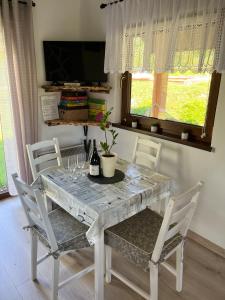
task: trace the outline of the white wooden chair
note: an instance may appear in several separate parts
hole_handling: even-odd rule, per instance
[[[137,137],[134,149],[132,160],[132,162],[146,166],[153,170],[157,170],[159,161],[161,148],[161,144],[159,143],[153,142],[152,140],[140,138],[141,137]]]
[[[44,200],[43,195],[39,189],[30,186],[23,182],[18,178],[17,174],[13,174],[12,176],[20,198],[29,224],[30,225],[26,227],[31,229],[31,272],[32,280],[37,279],[37,265],[39,264],[49,257],[52,257],[53,262],[52,277],[52,298],[53,300],[57,299],[58,290],[73,279],[78,279],[94,269],[94,264],[89,266],[67,279],[60,283],[59,282],[59,258],[63,255],[69,252],[91,246],[90,245],[86,238],[86,231],[90,228],[77,220],[60,208],[54,210],[48,213],[44,204]],[[37,259],[38,237],[48,249],[48,253],[39,259]]]
[[[136,139],[133,155],[132,158],[132,162],[135,163],[142,165],[149,168],[154,171],[157,171],[159,163],[161,151],[161,144],[153,141],[149,139],[145,139],[138,137]],[[169,193],[166,193],[162,195],[161,194],[160,199],[157,199],[157,202],[151,205],[151,209],[158,212],[158,213],[163,214],[163,210],[164,211],[167,204]]]
[[[188,229],[195,210],[199,194],[203,183],[199,182],[198,184],[179,196],[170,198],[165,214],[163,218],[152,210],[147,209],[120,223],[106,230],[105,234],[106,268],[106,282],[110,283],[112,274],[139,294],[144,298],[150,300],[158,300],[158,268],[160,264],[172,273],[176,278],[176,289],[179,293],[182,289],[183,267],[183,248]],[[130,261],[145,269],[150,269],[150,295],[148,294],[118,272],[112,268],[111,261],[111,249],[113,248],[119,252]],[[176,269],[166,262],[167,259],[176,251]]]
[[[51,161],[55,161],[57,166],[62,166],[62,160],[59,146],[58,139],[56,138],[51,139],[53,140],[48,140],[39,142],[31,145],[29,144],[26,145],[27,151],[28,156],[32,173],[33,177],[33,180],[37,179],[41,172],[46,169],[46,164]],[[47,153],[41,154],[41,150],[42,151],[47,148],[53,148],[55,152],[51,153]],[[40,157],[36,155],[37,152],[40,153]],[[41,167],[44,166],[44,168]]]

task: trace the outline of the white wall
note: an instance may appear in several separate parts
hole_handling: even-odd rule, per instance
[[[225,76],[223,76],[220,91],[213,136],[213,145],[216,149],[215,153],[208,152],[170,142],[159,140],[163,145],[162,156],[160,166],[160,171],[173,177],[177,182],[181,190],[195,183],[199,180],[204,180],[205,184],[194,220],[192,224],[192,229],[199,234],[222,247],[225,248],[225,153],[225,84]],[[54,40],[59,39],[104,40],[104,11],[99,10],[100,0],[84,0],[80,2],[77,0],[39,0],[35,9],[35,29],[39,84],[43,84],[43,59],[41,47],[41,41],[45,39]],[[82,132],[80,128],[65,126],[58,126],[55,128],[48,128],[41,123],[40,134],[41,138],[58,136],[62,143],[74,141],[79,141],[82,137]],[[123,130],[118,130],[119,133],[118,144],[114,149],[121,157],[130,160],[135,140],[136,134]],[[113,88],[109,96],[100,96],[107,98],[109,108],[114,105],[114,112],[113,119],[118,122],[121,102],[119,82],[118,76],[110,76],[111,84]],[[92,127],[89,131],[89,137],[98,137],[100,140],[101,133],[98,128]]]
[[[38,80],[39,87],[41,87],[45,82],[45,76],[43,52],[43,46],[42,42],[45,40],[63,40],[67,41],[80,40],[80,4],[81,0],[38,0],[36,7],[33,9],[34,21],[34,26],[35,44]],[[60,144],[67,145],[80,143],[83,137],[83,130],[79,125],[78,127],[72,126],[63,126],[49,127],[43,122],[40,104],[40,96],[39,98],[39,140],[49,139],[53,137],[58,137]],[[39,92],[39,96],[45,93],[43,89],[39,88]]]
[[[100,41],[100,40],[104,41],[105,40],[104,17],[104,11],[100,9],[99,8],[100,4],[100,0],[81,0],[80,13],[80,31],[81,39],[84,40],[96,40]]]

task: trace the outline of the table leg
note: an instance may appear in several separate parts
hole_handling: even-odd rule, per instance
[[[164,215],[166,209],[170,196],[170,192],[167,192],[159,196],[156,203],[156,207],[155,208],[157,213],[163,215]]]
[[[104,250],[104,230],[101,230],[101,231],[96,239],[94,252],[96,253],[94,254],[95,260],[95,300],[104,300],[104,269],[105,271],[104,264],[104,257],[105,259]]]

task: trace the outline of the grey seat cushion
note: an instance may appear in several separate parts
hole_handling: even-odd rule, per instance
[[[106,244],[117,250],[125,257],[130,261],[141,267],[145,270],[149,269],[148,268],[148,264],[151,258],[159,232],[163,219],[160,215],[149,209],[145,209],[139,213],[120,223],[106,230],[105,235],[105,244]],[[160,259],[161,260],[175,247],[182,241],[182,236],[178,234],[173,238],[167,241],[162,252]]]
[[[61,208],[59,208],[52,211],[48,214],[56,239],[59,249],[59,251],[77,250],[82,248],[89,247],[90,245],[86,237],[86,233],[89,228],[88,226],[80,222],[73,217]],[[50,245],[47,236],[46,232],[40,227],[35,225],[33,228],[34,232],[38,235],[39,239],[48,247],[50,248]]]

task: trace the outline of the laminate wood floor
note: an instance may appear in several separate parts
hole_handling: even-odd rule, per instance
[[[29,232],[22,230],[22,227],[27,224],[19,199],[15,197],[6,200],[0,201],[0,300],[16,300],[20,299],[29,300],[43,300],[50,299],[51,271],[51,259],[44,261],[38,268],[38,282],[35,283],[30,280],[30,237]],[[184,273],[184,285],[183,290],[180,294],[175,291],[175,278],[161,267],[159,279],[159,300],[225,300],[225,260],[192,241],[187,241],[185,248]],[[80,280],[72,282],[59,291],[59,300],[86,300],[93,299],[94,281],[94,274],[90,273]],[[91,263],[93,259],[93,249],[87,249],[65,256],[61,261],[61,280]],[[149,284],[148,274],[130,264],[114,253],[113,260],[114,268],[118,270],[147,291]],[[105,300],[144,300],[114,277],[111,284],[105,284]],[[43,255],[45,247],[39,246],[39,253]]]

